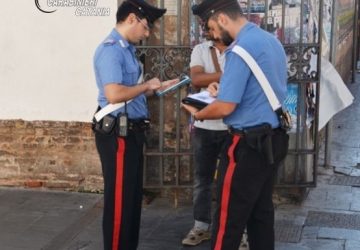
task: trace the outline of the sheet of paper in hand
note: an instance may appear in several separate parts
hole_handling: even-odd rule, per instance
[[[205,107],[209,104],[216,100],[214,97],[212,97],[208,91],[202,91],[202,92],[190,95],[189,94],[186,98],[182,99],[182,103],[192,106],[198,109],[201,109]]]

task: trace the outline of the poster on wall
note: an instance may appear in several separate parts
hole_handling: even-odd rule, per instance
[[[293,83],[289,83],[287,86],[287,96],[284,103],[285,107],[289,112],[291,117],[292,127],[291,131],[289,132],[293,133],[296,132],[297,117],[297,113],[298,93],[298,84]]]
[[[292,128],[289,133],[295,133],[297,129],[298,105],[303,105],[302,111],[304,112],[300,112],[299,117],[305,120],[306,128],[310,128],[314,119],[315,107],[315,90],[316,86],[315,83],[309,83],[305,85],[305,102],[299,101],[299,84],[295,83],[288,83],[287,88],[287,96],[284,102],[285,108],[289,111],[291,118],[292,124]],[[304,129],[301,126],[300,130]],[[302,124],[301,120],[299,124]]]
[[[284,43],[289,44],[297,43],[301,42],[306,43],[314,43],[318,42],[318,25],[319,1],[315,0],[286,0],[284,3],[280,0],[268,0],[268,7],[266,15],[266,20],[264,20],[265,14],[262,7],[266,5],[264,1],[259,1],[251,2],[249,20],[257,24],[261,27],[272,33]],[[241,6],[247,11],[247,1],[240,1]],[[326,6],[331,9],[332,5],[332,0],[324,0],[327,1]],[[330,26],[331,28],[331,12],[329,17],[327,14]],[[331,30],[327,24],[327,29]],[[283,19],[283,13],[285,14]]]
[[[319,37],[318,26],[319,0],[285,0],[285,3],[281,0],[251,0],[248,7],[248,0],[237,0],[244,13],[250,21],[256,24],[260,27],[275,35],[277,38],[285,44],[290,44],[302,42],[305,43],[317,43]],[[323,54],[327,57],[329,56],[331,36],[332,13],[333,7],[333,0],[324,0],[323,17],[323,39],[324,47]],[[197,22],[197,18],[193,16],[194,20],[191,23],[191,44],[194,45],[202,41],[202,32],[201,25]],[[347,24],[345,26],[351,29],[351,25]],[[192,0],[192,4],[196,4],[196,0]],[[341,0],[346,2],[354,0]],[[346,34],[349,29],[345,29]],[[285,17],[283,18],[283,13],[285,13]],[[339,4],[343,6],[347,4]],[[300,37],[302,31],[302,39]],[[301,12],[303,15],[301,18]],[[344,16],[342,19],[346,19]]]

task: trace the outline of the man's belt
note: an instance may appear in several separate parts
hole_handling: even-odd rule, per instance
[[[246,144],[251,148],[258,151],[258,152],[263,154],[270,165],[274,163],[272,143],[272,136],[274,133],[274,129],[272,129],[271,125],[267,123],[259,125],[242,129],[241,130],[230,127],[229,131],[231,134],[238,135],[244,137]]]
[[[272,129],[270,124],[266,123],[265,123],[263,124],[262,124],[254,126],[241,129],[236,129],[232,127],[229,128],[229,132],[232,134],[239,135],[258,135],[267,134],[271,133],[272,130],[276,130],[274,129]]]
[[[233,135],[237,135],[244,136],[244,131],[240,129],[236,129],[232,127],[229,127],[228,129],[229,133]]]
[[[149,129],[150,127],[150,120],[146,119],[129,119],[128,124],[128,129],[134,131],[144,131]]]

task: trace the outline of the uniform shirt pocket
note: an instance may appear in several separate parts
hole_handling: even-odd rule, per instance
[[[138,65],[137,65],[133,63],[126,63],[123,68],[123,73],[124,83],[126,83],[130,85],[134,85],[137,83],[139,74],[139,69]]]

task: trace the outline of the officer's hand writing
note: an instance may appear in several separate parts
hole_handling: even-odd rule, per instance
[[[210,94],[211,96],[216,97],[217,97],[219,88],[219,83],[215,82],[211,83],[208,86],[207,90]]]

